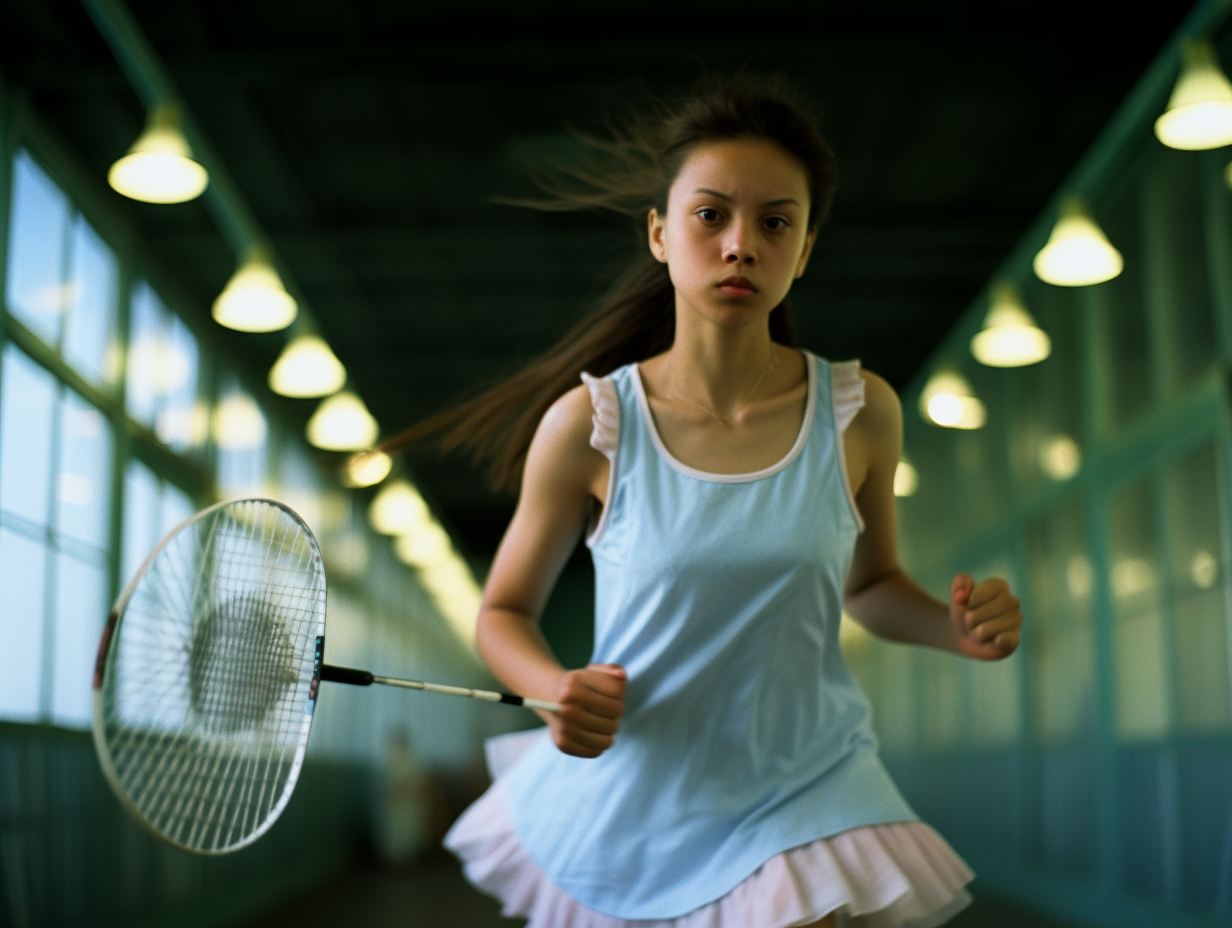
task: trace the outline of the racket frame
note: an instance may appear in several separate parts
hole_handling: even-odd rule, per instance
[[[264,497],[245,497],[220,501],[194,514],[176,525],[162,537],[121,592],[107,619],[101,639],[94,670],[92,700],[93,738],[100,766],[114,793],[124,809],[149,832],[159,839],[188,852],[208,856],[228,854],[251,844],[264,835],[280,817],[293,792],[302,768],[323,664],[324,610],[315,644],[314,663],[302,732],[282,794],[262,823],[241,841],[221,849],[208,849],[189,846],[173,838],[155,826],[135,804],[122,783],[104,735],[105,722],[102,689],[109,652],[122,615],[141,580],[160,552],[188,526],[227,506],[248,502],[255,502],[273,505],[285,512],[302,527],[318,557],[322,557],[315,537],[303,519],[285,503]]]
[[[304,728],[281,796],[261,824],[243,840],[221,849],[208,849],[189,846],[171,837],[154,825],[139,809],[123,785],[104,735],[105,723],[102,687],[105,679],[107,659],[121,619],[138,586],[157,557],[185,528],[225,507],[248,502],[272,505],[284,511],[304,530],[319,559],[320,550],[313,532],[296,512],[280,501],[261,497],[244,497],[221,501],[195,513],[175,526],[162,537],[120,593],[105,623],[94,668],[92,700],[93,738],[100,766],[114,793],[126,811],[148,831],[163,841],[189,852],[209,856],[228,854],[251,844],[266,833],[281,815],[293,792],[302,768],[321,679],[363,686],[374,683],[555,712],[562,708],[558,703],[490,691],[381,676],[365,671],[327,665],[323,662],[325,614],[315,642],[313,670],[303,723]]]

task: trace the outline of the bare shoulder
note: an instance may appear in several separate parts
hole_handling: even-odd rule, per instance
[[[589,391],[584,384],[571,389],[555,401],[544,414],[532,440],[527,459],[528,471],[551,470],[557,479],[577,478],[582,485],[588,485],[599,468],[607,464],[606,458],[590,446],[593,409]]]
[[[864,383],[864,404],[858,413],[853,423],[874,433],[881,433],[887,430],[894,431],[901,429],[902,412],[899,397],[891,385],[879,375],[861,367],[859,374]]]
[[[849,427],[863,451],[862,460],[867,467],[883,468],[896,466],[902,447],[902,411],[899,397],[891,385],[883,378],[874,372],[863,369],[859,372],[864,383],[865,401]]]

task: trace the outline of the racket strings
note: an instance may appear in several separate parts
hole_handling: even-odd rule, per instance
[[[307,701],[317,635],[323,632],[325,585],[319,550],[302,524],[282,507],[266,501],[252,500],[224,506],[188,526],[159,551],[130,597],[109,656],[102,694],[103,732],[121,788],[149,826],[187,848],[218,852],[245,844],[270,825],[288,798],[301,760],[308,729]]]

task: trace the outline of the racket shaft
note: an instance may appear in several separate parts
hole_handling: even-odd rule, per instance
[[[555,712],[562,708],[556,703],[489,691],[380,676],[364,671],[324,664],[321,667],[321,680],[344,683],[352,685],[366,686],[375,683],[442,694],[466,697]]]
[[[510,694],[503,694],[491,691],[391,678],[374,675],[373,681],[380,684],[421,690],[429,692],[480,699],[486,701],[525,706],[529,708],[555,712],[560,710],[560,705],[552,702],[527,698]]]

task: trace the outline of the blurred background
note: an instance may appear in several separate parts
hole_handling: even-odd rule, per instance
[[[1232,0],[1144,4],[938,0],[748,4],[450,4],[247,0],[9,0],[0,7],[0,821],[0,926],[320,924],[331,904],[352,924],[510,925],[464,884],[437,847],[447,824],[487,785],[482,739],[536,722],[522,711],[415,693],[323,688],[300,785],[275,828],[252,847],[222,858],[197,858],[156,842],[122,812],[99,773],[90,736],[90,669],[108,607],[163,532],[215,499],[269,494],[295,507],[321,540],[329,581],[327,660],[397,676],[493,686],[472,645],[479,590],[515,500],[492,492],[467,459],[424,452],[350,468],[348,456],[518,369],[581,318],[643,242],[644,224],[586,213],[541,213],[488,200],[532,194],[535,167],[593,156],[566,128],[594,131],[652,98],[684,93],[705,70],[782,70],[819,109],[842,174],[833,214],[792,297],[801,343],[832,360],[857,357],[901,393],[906,442],[897,480],[901,560],[939,597],[956,571],[1007,577],[1024,602],[1023,645],[1011,659],[990,666],[876,641],[847,622],[843,648],[872,705],[885,760],[912,805],[974,866],[984,925],[1210,926],[1232,924],[1232,637],[1229,633],[1229,413],[1232,348]],[[593,585],[584,547],[567,565],[542,622],[565,664],[587,662]]]

